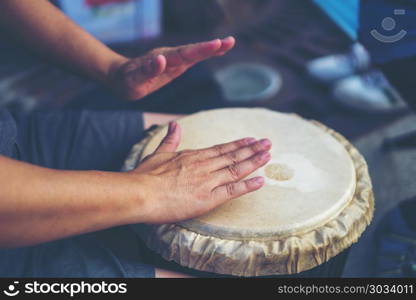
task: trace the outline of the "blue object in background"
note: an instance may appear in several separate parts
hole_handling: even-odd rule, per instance
[[[359,10],[360,0],[313,0],[324,12],[330,16],[333,21],[337,23],[340,28],[349,35],[352,40],[357,40],[357,35],[359,24]]]
[[[100,1],[78,0],[56,0],[57,3],[66,15],[94,36],[106,44],[125,43],[145,38],[150,38],[157,37],[161,32],[161,0],[112,0]],[[99,4],[91,5],[96,2]]]

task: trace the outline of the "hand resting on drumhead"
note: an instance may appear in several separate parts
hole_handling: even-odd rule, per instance
[[[184,220],[204,214],[228,200],[238,197],[261,188],[265,182],[262,177],[243,179],[267,163],[270,159],[271,142],[266,139],[257,141],[253,138],[247,138],[224,144],[198,150],[188,150],[175,152],[180,142],[181,130],[177,123],[171,121],[167,134],[155,152],[144,160],[131,174],[137,178],[137,182],[145,186],[144,193],[141,199],[145,199],[145,203],[137,211],[137,219],[132,221],[139,221],[149,223],[167,223]]]
[[[256,141],[250,138],[215,146],[205,149],[175,152],[180,140],[180,126],[171,122],[169,131],[155,153],[146,158],[135,170],[128,172],[80,171],[57,170],[41,167],[0,156],[0,233],[0,248],[33,245],[66,237],[132,223],[162,223],[178,221],[194,217],[205,213],[228,200],[261,188],[263,184],[263,178],[243,179],[271,159],[268,150],[272,147],[268,140]]]

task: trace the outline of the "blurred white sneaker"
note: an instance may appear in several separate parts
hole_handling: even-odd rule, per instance
[[[404,109],[407,105],[396,90],[388,81],[382,72],[375,70],[364,74],[351,76],[340,80],[334,84],[333,91],[333,95],[336,101],[351,108],[372,112],[390,112]]]
[[[306,68],[309,75],[322,82],[329,83],[366,70],[370,67],[370,55],[360,43],[354,43],[349,53],[333,55],[319,58],[313,60],[307,64]]]

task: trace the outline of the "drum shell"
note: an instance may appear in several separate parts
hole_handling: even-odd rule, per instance
[[[328,261],[314,268],[295,274],[279,275],[259,276],[255,278],[338,278],[342,277],[345,266],[351,247],[346,249]],[[161,257],[161,256],[147,248],[145,244],[142,241],[142,249],[146,249],[143,254],[146,260],[146,263],[150,264],[162,269],[167,269],[192,276],[204,278],[239,278],[238,276],[226,275],[200,271],[184,267],[172,261],[167,261]]]

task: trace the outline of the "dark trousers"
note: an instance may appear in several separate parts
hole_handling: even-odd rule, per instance
[[[17,126],[17,153],[18,159],[38,165],[56,169],[118,171],[132,146],[143,137],[143,123],[141,113],[136,111],[69,111],[55,112],[38,112],[30,115],[14,114]],[[154,277],[154,267],[147,265],[143,263],[143,245],[128,225],[115,228],[68,238],[35,246],[15,249],[0,250],[0,277]]]

